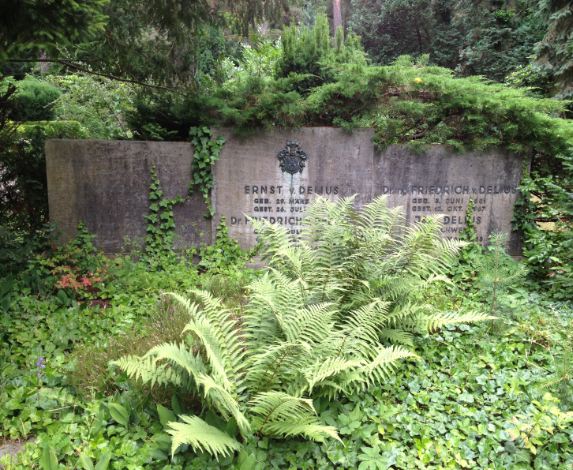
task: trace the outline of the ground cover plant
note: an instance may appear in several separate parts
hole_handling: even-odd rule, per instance
[[[206,454],[196,454],[183,448],[170,460],[171,443],[164,426],[178,414],[189,413],[196,402],[185,402],[175,389],[149,391],[123,379],[106,362],[130,354],[143,354],[147,348],[165,341],[174,341],[180,331],[175,328],[172,337],[157,337],[162,317],[173,318],[175,311],[155,313],[161,289],[183,292],[205,284],[189,265],[175,263],[158,274],[147,271],[147,264],[124,260],[112,272],[118,276],[110,286],[110,305],[105,309],[88,305],[62,303],[54,293],[43,295],[25,289],[2,317],[4,348],[2,352],[2,440],[21,440],[25,445],[17,459],[3,458],[6,468],[91,468],[100,462],[100,468],[326,468],[411,468],[419,465],[428,468],[566,468],[572,464],[571,446],[573,431],[570,412],[571,356],[572,346],[569,333],[573,319],[571,304],[551,302],[521,287],[509,286],[502,292],[499,327],[487,322],[474,326],[456,325],[412,339],[419,360],[402,362],[395,372],[375,388],[332,401],[322,397],[313,401],[321,425],[335,427],[344,445],[333,440],[320,444],[298,440],[283,441],[256,435],[237,456],[214,460]],[[469,279],[464,283],[435,282],[425,295],[427,302],[444,310],[471,311],[482,306],[484,293]],[[209,412],[205,418],[211,426],[226,427],[218,416]],[[103,384],[88,373],[95,364],[106,378]],[[180,329],[188,319],[179,318]],[[100,363],[95,356],[105,354]],[[210,278],[205,287],[214,284]]]

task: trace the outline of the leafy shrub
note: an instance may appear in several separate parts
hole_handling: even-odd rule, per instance
[[[37,233],[35,237],[28,237],[22,236],[21,249],[26,249],[21,255],[28,255],[28,259],[20,260],[21,270],[5,278],[0,280],[0,302],[11,303],[10,297],[3,298],[2,284],[11,285],[14,290],[18,289],[41,297],[54,295],[60,304],[68,306],[75,302],[106,306],[106,301],[101,299],[101,294],[108,277],[107,271],[108,261],[102,253],[96,249],[93,243],[94,236],[87,231],[85,225],[80,224],[75,238],[60,247],[49,249],[47,241],[53,234],[48,231],[42,235]],[[29,244],[28,249],[25,244]]]
[[[109,394],[118,390],[117,377],[109,368],[109,363],[126,355],[136,355],[143,354],[151,348],[165,342],[176,343],[182,342],[181,333],[188,320],[187,315],[179,309],[168,305],[161,311],[156,309],[148,318],[128,331],[116,336],[111,337],[105,345],[95,344],[76,350],[69,359],[76,364],[69,377],[70,383],[79,393],[85,396],[98,392]]]
[[[17,90],[14,96],[14,111],[12,117],[15,121],[40,121],[52,119],[54,115],[53,108],[54,102],[61,96],[61,91],[55,86],[45,81],[32,76],[27,76],[22,80],[14,82],[17,86]]]
[[[485,248],[482,256],[476,259],[476,266],[478,274],[476,286],[482,295],[484,300],[489,306],[490,314],[497,315],[500,308],[503,295],[509,291],[512,287],[516,287],[524,279],[526,272],[524,266],[517,261],[512,259],[505,251],[505,244],[508,237],[504,234],[493,234],[489,240],[489,245]]]
[[[62,93],[54,102],[53,110],[54,118],[59,121],[75,121],[81,123],[82,127],[90,138],[109,139],[120,139],[131,138],[132,134],[126,123],[126,114],[132,110],[132,103],[134,92],[133,87],[125,83],[102,78],[98,78],[88,75],[69,74],[64,76],[47,76],[46,80],[57,87]]]
[[[17,229],[13,229],[9,224],[0,224],[0,264],[3,268],[1,279],[5,275],[13,275],[23,270],[26,266],[29,260],[38,253],[47,248],[47,243],[49,231],[47,230],[37,232],[34,237],[30,237],[25,233]],[[2,297],[1,288],[0,290],[0,298]]]
[[[241,447],[232,428],[247,442],[254,434],[281,438],[299,436],[320,441],[328,437],[339,439],[336,430],[317,420],[312,398],[357,394],[392,377],[397,360],[416,356],[411,349],[414,332],[432,331],[445,325],[491,318],[479,313],[456,314],[437,311],[425,302],[424,291],[439,277],[458,248],[457,243],[441,240],[439,219],[429,217],[413,228],[405,228],[401,209],[387,209],[385,198],[378,198],[360,211],[353,208],[353,197],[334,203],[320,198],[309,207],[301,240],[297,243],[284,228],[262,221],[252,221],[260,238],[263,258],[269,263],[269,271],[249,285],[248,303],[245,308],[229,308],[207,292],[194,290],[195,303],[175,293],[168,295],[189,316],[184,343],[166,343],[155,347],[142,357],[128,356],[115,362],[126,374],[147,384],[175,386],[201,400],[205,407],[231,423],[223,430],[196,416],[180,415],[180,421],[169,421],[168,431],[172,436],[172,454],[183,444],[216,456],[226,456]]]
[[[304,81],[300,83],[294,88],[298,91],[305,92],[310,88],[331,80],[331,72],[330,67],[337,64],[349,64],[353,63],[366,65],[366,57],[357,37],[351,34],[345,39],[342,29],[337,31],[334,43],[331,38],[328,20],[325,16],[319,15],[311,28],[294,26],[288,27],[283,31],[281,43],[282,53],[277,63],[277,77],[287,77],[291,74],[297,74],[305,77]]]
[[[243,251],[237,241],[233,240],[229,235],[225,217],[221,217],[216,229],[216,233],[215,242],[202,248],[199,254],[201,258],[199,262],[199,267],[204,270],[214,274],[222,272],[231,267],[235,266],[239,267],[247,261],[249,254],[247,251]]]

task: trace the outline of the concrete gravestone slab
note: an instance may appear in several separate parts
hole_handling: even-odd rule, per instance
[[[383,153],[375,155],[374,193],[387,195],[389,206],[403,206],[407,219],[410,223],[419,221],[424,215],[435,213],[444,214],[442,232],[445,237],[458,238],[465,225],[465,215],[470,198],[474,200],[474,216],[473,220],[479,241],[483,243],[487,242],[489,235],[496,232],[501,232],[509,235],[508,249],[516,255],[519,251],[519,238],[512,228],[513,207],[517,197],[522,168],[522,160],[513,155],[498,153],[482,154],[478,153],[454,154],[442,146],[432,146],[422,155],[413,154],[403,147],[393,146]]]
[[[299,232],[304,211],[312,199],[319,195],[330,198],[349,196],[358,193],[358,202],[369,201],[372,196],[373,147],[370,130],[362,130],[349,134],[333,128],[307,128],[298,130],[271,131],[249,139],[240,139],[227,132],[223,134],[226,139],[220,159],[215,166],[215,177],[214,202],[217,216],[225,216],[232,237],[238,240],[242,247],[252,247],[256,242],[256,236],[246,217],[264,218],[288,228],[294,234]],[[296,151],[304,153],[305,158],[299,171],[288,171],[288,156],[281,161],[278,157],[294,153],[292,160],[297,161]]]
[[[47,140],[46,150],[50,219],[60,233],[60,240],[64,242],[74,237],[78,223],[84,222],[89,230],[96,235],[96,244],[107,253],[118,253],[127,239],[140,245],[146,236],[146,220],[149,204],[148,198],[152,167],[155,165],[166,199],[187,194],[191,174],[192,148],[189,143],[173,142],[106,141],[100,140],[62,140]],[[211,223],[204,218],[207,209],[198,193],[184,203],[174,206],[174,216],[176,225],[175,244],[177,248],[195,246],[202,242],[210,242]]]
[[[509,247],[512,254],[519,254],[519,238],[511,230],[511,223],[523,161],[517,156],[497,152],[454,154],[445,147],[436,145],[417,155],[402,146],[393,146],[382,152],[375,151],[372,141],[373,130],[363,129],[349,133],[340,129],[324,127],[266,131],[248,138],[239,138],[229,130],[217,131],[227,139],[214,170],[215,184],[212,196],[216,215],[212,222],[205,219],[207,209],[200,195],[196,194],[174,208],[176,228],[175,248],[183,248],[211,241],[214,228],[223,215],[226,219],[230,233],[243,247],[252,247],[256,241],[256,236],[246,216],[264,218],[288,228],[294,235],[300,231],[302,218],[309,203],[319,194],[332,199],[357,194],[356,203],[360,205],[381,194],[387,195],[390,206],[403,206],[409,224],[431,213],[444,213],[443,236],[457,239],[464,225],[467,206],[471,198],[475,204],[474,222],[480,241],[485,242],[491,233],[500,231],[511,235]],[[127,238],[141,243],[145,237],[151,167],[155,166],[166,198],[186,195],[191,177],[192,148],[189,143],[164,142],[50,140],[46,144],[50,218],[60,231],[62,242],[74,237],[78,223],[83,221],[95,235],[97,245],[109,253],[118,252]]]
[[[216,163],[214,199],[217,216],[225,216],[232,237],[238,240],[243,247],[254,246],[256,236],[246,217],[261,217],[286,227],[295,235],[300,229],[300,221],[309,202],[319,194],[331,198],[356,194],[359,205],[381,194],[387,195],[389,206],[403,206],[408,223],[419,221],[421,217],[434,213],[444,214],[443,233],[445,237],[457,238],[465,225],[465,216],[469,200],[473,198],[475,205],[474,222],[479,240],[485,242],[492,232],[503,232],[510,235],[509,249],[514,253],[519,252],[519,239],[511,229],[513,209],[521,176],[522,160],[517,156],[500,153],[456,155],[443,146],[432,146],[419,156],[402,146],[392,146],[382,153],[374,149],[371,130],[359,130],[350,134],[337,128],[304,128],[296,130],[275,130],[245,139],[234,138],[229,131],[223,131],[226,141],[220,160]],[[302,155],[300,168],[295,165],[292,173],[284,163],[285,155],[297,162],[297,151]]]

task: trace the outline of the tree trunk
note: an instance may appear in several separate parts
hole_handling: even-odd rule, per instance
[[[341,0],[333,0],[332,2],[333,16],[333,29],[336,34],[338,27],[342,26],[342,17],[341,4]]]

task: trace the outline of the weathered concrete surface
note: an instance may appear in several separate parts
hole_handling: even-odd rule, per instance
[[[370,200],[372,196],[373,155],[372,132],[368,130],[358,130],[351,134],[335,128],[305,128],[293,130],[280,130],[268,131],[246,139],[235,138],[230,131],[222,131],[226,141],[214,171],[215,185],[213,194],[217,217],[214,223],[218,223],[218,217],[225,216],[231,234],[244,248],[255,245],[256,237],[245,216],[266,217],[275,222],[288,227],[295,233],[300,229],[300,220],[308,203],[318,194],[331,198],[356,195],[359,203]],[[308,157],[302,172],[291,175],[281,170],[277,153],[285,147],[288,141],[296,141]]]
[[[165,197],[186,196],[191,175],[192,149],[190,143],[86,140],[62,140],[47,140],[46,150],[50,219],[55,225],[63,242],[71,239],[75,234],[78,223],[83,222],[94,235],[97,246],[110,253],[119,252],[127,238],[132,243],[141,244],[145,237],[147,224],[144,217],[148,214],[148,198],[151,168],[155,165]],[[174,209],[176,228],[175,246],[179,248],[191,246],[210,239],[210,223],[203,218],[207,209],[198,193],[183,204],[177,205]]]
[[[512,231],[513,206],[518,195],[518,187],[521,177],[523,162],[518,156],[498,152],[485,154],[477,153],[454,154],[444,146],[436,145],[428,147],[423,154],[417,155],[402,146],[392,146],[382,153],[374,153],[374,194],[387,194],[389,206],[404,206],[407,220],[411,223],[418,221],[425,215],[433,213],[444,214],[442,231],[445,237],[457,238],[465,226],[465,215],[470,198],[474,200],[474,224],[479,242],[486,243],[490,234],[500,232],[508,234],[508,249],[513,254],[520,254],[520,242],[518,234]]]
[[[6,460],[6,456],[11,456],[7,458],[9,466],[14,460],[14,464],[16,460],[16,455],[20,452],[27,443],[34,442],[34,439],[27,440],[16,440],[12,441],[8,440],[0,440],[0,458],[4,457]],[[0,470],[2,470],[6,467],[0,464]],[[6,468],[11,468],[10,466]]]
[[[176,248],[196,246],[201,242],[209,242],[221,215],[226,218],[230,233],[244,247],[254,246],[256,236],[245,216],[264,217],[297,233],[306,207],[318,193],[331,198],[357,194],[357,204],[362,204],[381,194],[387,194],[390,206],[403,205],[409,223],[431,213],[444,213],[443,235],[456,239],[464,225],[467,206],[470,199],[475,201],[475,225],[481,241],[485,242],[491,233],[501,231],[511,236],[510,251],[519,255],[519,239],[511,230],[511,222],[523,161],[518,156],[499,153],[479,153],[454,154],[443,146],[432,146],[418,156],[402,146],[392,146],[383,152],[377,152],[372,143],[372,129],[356,130],[350,134],[340,129],[323,127],[267,131],[242,139],[225,130],[217,131],[227,139],[214,170],[215,186],[212,197],[217,216],[210,222],[204,218],[207,210],[199,194],[174,209],[176,226]],[[50,218],[60,229],[63,241],[71,239],[80,220],[96,235],[96,243],[107,252],[118,252],[126,238],[141,242],[145,236],[150,170],[156,165],[165,197],[185,196],[191,175],[192,148],[189,143],[114,141],[49,140],[46,144]],[[296,141],[307,157],[303,170],[292,175],[282,170],[277,155],[291,141]]]
[[[340,129],[323,127],[268,131],[242,140],[235,137],[228,131],[220,132],[227,139],[220,158],[216,165],[214,198],[217,215],[226,217],[231,235],[244,247],[254,246],[256,237],[245,216],[262,217],[288,227],[295,233],[300,229],[300,218],[309,202],[319,193],[331,197],[357,194],[357,203],[361,204],[381,194],[387,194],[390,207],[403,206],[408,222],[412,223],[424,216],[434,213],[444,213],[443,233],[445,237],[457,238],[465,224],[465,214],[470,198],[475,202],[475,226],[480,241],[485,242],[491,233],[500,231],[509,235],[511,239],[508,247],[513,254],[519,253],[519,237],[511,231],[513,208],[521,175],[522,161],[519,157],[496,152],[486,154],[470,153],[457,155],[440,145],[431,146],[422,155],[414,154],[403,146],[392,146],[381,153],[374,150],[371,130],[358,130],[350,134]],[[292,176],[281,171],[277,155],[288,141],[298,141],[301,149],[308,155],[303,171]]]

